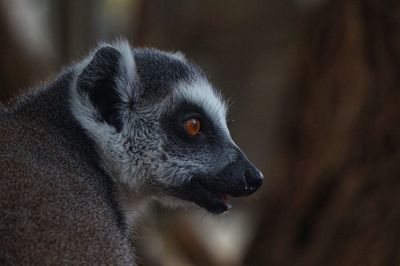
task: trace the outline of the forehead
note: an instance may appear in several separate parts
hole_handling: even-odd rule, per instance
[[[142,97],[153,102],[163,102],[176,103],[180,102],[191,103],[199,107],[214,121],[223,129],[227,131],[226,118],[227,107],[221,95],[215,91],[201,70],[195,65],[187,61],[180,56],[154,49],[135,49],[134,54],[137,72],[143,91]]]
[[[203,75],[198,67],[190,63],[184,62],[181,57],[176,56],[172,53],[165,52],[154,49],[146,49],[141,48],[137,49],[134,49],[134,54],[136,69],[142,88],[142,96],[143,98],[156,101],[164,98],[171,93],[176,83],[180,81],[185,81],[190,79],[195,76],[201,76]]]

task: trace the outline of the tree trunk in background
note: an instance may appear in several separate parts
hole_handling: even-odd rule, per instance
[[[308,23],[299,71],[300,75],[290,90],[285,108],[286,118],[283,122],[282,137],[283,147],[276,159],[277,171],[281,170],[281,180],[271,187],[256,238],[249,250],[245,265],[400,265],[400,48],[400,1],[366,1],[344,0],[332,1],[316,13]]]

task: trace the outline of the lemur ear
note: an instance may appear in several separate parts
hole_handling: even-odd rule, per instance
[[[132,95],[132,90],[134,71],[134,61],[130,46],[128,44],[115,47],[106,45],[97,50],[89,63],[83,69],[77,78],[77,90],[79,94],[87,95],[91,103],[100,115],[99,118],[103,120],[117,129],[117,131],[121,131],[122,125],[120,114],[120,110],[124,103],[130,102]]]

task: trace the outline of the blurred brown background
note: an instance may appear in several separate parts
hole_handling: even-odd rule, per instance
[[[230,128],[237,142],[266,176],[266,182],[261,191],[249,199],[234,200],[234,208],[226,215],[213,217],[201,210],[185,211],[170,211],[155,205],[144,217],[135,241],[142,265],[223,265],[400,265],[400,1],[388,0],[223,0],[219,1],[155,0],[0,0],[0,100],[5,101],[11,96],[50,77],[63,66],[81,57],[100,40],[125,36],[136,46],[151,46],[168,50],[180,50],[203,67],[213,83],[233,102],[229,116],[236,121]]]

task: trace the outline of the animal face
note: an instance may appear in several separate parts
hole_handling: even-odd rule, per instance
[[[263,175],[247,158],[232,140],[226,122],[226,105],[222,98],[213,88],[201,70],[181,55],[150,49],[131,49],[127,43],[120,42],[112,45],[104,45],[80,65],[71,89],[72,96],[71,107],[74,115],[95,141],[102,161],[102,165],[116,183],[124,186],[134,193],[150,194],[160,197],[193,202],[213,213],[221,213],[230,208],[226,196],[244,196],[255,192],[262,183]]]

